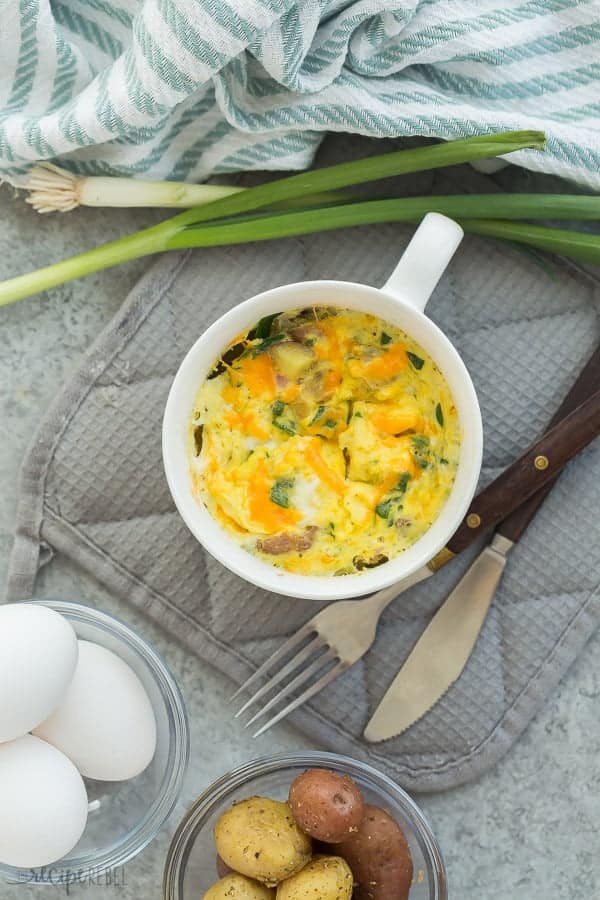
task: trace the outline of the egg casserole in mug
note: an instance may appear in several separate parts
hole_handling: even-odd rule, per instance
[[[458,466],[461,434],[456,408],[444,377],[429,355],[401,329],[363,312],[318,306],[265,317],[249,332],[236,338],[216,363],[198,392],[189,426],[189,457],[194,496],[243,548],[275,566],[301,575],[345,575],[380,565],[407,549],[425,533],[439,514],[451,490]]]

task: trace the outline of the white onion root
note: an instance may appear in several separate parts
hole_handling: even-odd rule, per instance
[[[203,205],[244,190],[245,189],[228,185],[188,184],[180,182],[138,180],[131,178],[75,175],[52,163],[44,161],[37,164],[28,174],[24,187],[30,192],[26,201],[40,213],[59,212],[68,212],[80,206],[105,207],[126,207],[188,208]]]

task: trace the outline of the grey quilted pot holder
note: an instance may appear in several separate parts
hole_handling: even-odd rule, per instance
[[[316,609],[317,604],[267,594],[230,574],[203,551],[176,514],[163,473],[161,458],[161,417],[172,378],[185,352],[200,333],[227,308],[268,287],[303,279],[340,278],[380,285],[392,269],[413,229],[384,226],[265,244],[200,251],[162,258],[151,268],[91,350],[39,430],[23,467],[17,530],[7,597],[13,600],[31,596],[44,545],[72,558],[115,592],[142,609],[198,654],[240,682]],[[506,753],[589,638],[600,618],[600,444],[596,442],[568,467],[513,554],[475,650],[461,678],[422,720],[399,738],[371,747],[360,739],[366,721],[427,622],[467,566],[470,558],[458,559],[387,609],[372,652],[293,719],[312,740],[372,763],[415,791],[446,788],[474,778]],[[483,484],[500,473],[542,430],[599,340],[600,291],[590,275],[553,260],[553,277],[531,257],[507,245],[467,238],[430,304],[429,312],[456,344],[472,374],[481,404],[485,428]],[[448,175],[427,178],[426,189],[440,192],[449,188]],[[480,185],[482,177],[472,172],[473,183]]]

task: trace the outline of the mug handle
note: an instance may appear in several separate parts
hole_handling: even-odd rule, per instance
[[[453,220],[439,213],[431,212],[426,214],[405,250],[396,267],[382,288],[386,292],[409,304],[419,310],[423,311],[433,291],[457,249],[464,235],[463,229]]]

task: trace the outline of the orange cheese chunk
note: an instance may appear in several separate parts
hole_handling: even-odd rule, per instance
[[[269,434],[262,426],[256,416],[251,413],[242,414],[235,412],[230,412],[224,415],[225,421],[233,428],[242,432],[243,434],[254,437],[260,440],[268,440]]]
[[[399,409],[385,412],[380,412],[376,413],[371,416],[371,421],[376,428],[380,431],[390,435],[397,435],[410,430],[417,431],[422,431],[423,417],[411,410],[403,410]]]
[[[384,350],[381,354],[372,359],[361,362],[351,367],[356,373],[368,379],[372,379],[381,380],[391,378],[399,373],[406,367],[408,360],[405,349],[398,344],[393,346],[388,350]]]
[[[373,508],[382,500],[385,495],[395,487],[399,479],[398,473],[393,473],[395,474],[388,475],[381,484],[377,487],[377,493],[375,494]]]
[[[320,453],[318,439],[313,439],[307,446],[305,452],[305,457],[307,462],[320,480],[338,494],[344,494],[346,487],[344,479],[327,464]]]
[[[291,382],[285,387],[281,393],[281,397],[284,402],[290,403],[297,399],[301,392],[301,388],[299,384],[295,382]]]
[[[336,367],[329,370],[326,374],[323,381],[323,387],[325,395],[328,395],[334,392],[337,387],[342,383],[342,375],[340,370]]]
[[[252,396],[256,398],[263,397],[273,400],[276,394],[276,383],[274,370],[270,356],[266,352],[254,357],[249,355],[242,360],[239,371],[248,390]]]
[[[399,475],[406,471],[414,478],[418,478],[421,472],[415,461],[414,456],[410,448],[407,437],[400,437],[396,438],[391,436],[381,439],[381,445],[395,452],[387,456],[387,465],[393,464],[395,472]]]
[[[273,502],[270,495],[273,481],[269,476],[265,463],[261,462],[257,467],[255,474],[248,485],[248,504],[249,514],[252,521],[266,533],[271,534],[276,533],[296,524],[300,520],[301,516],[298,512],[291,509],[286,509]]]
[[[221,396],[224,402],[236,408],[240,399],[240,394],[239,389],[230,382],[224,385],[221,391]]]

